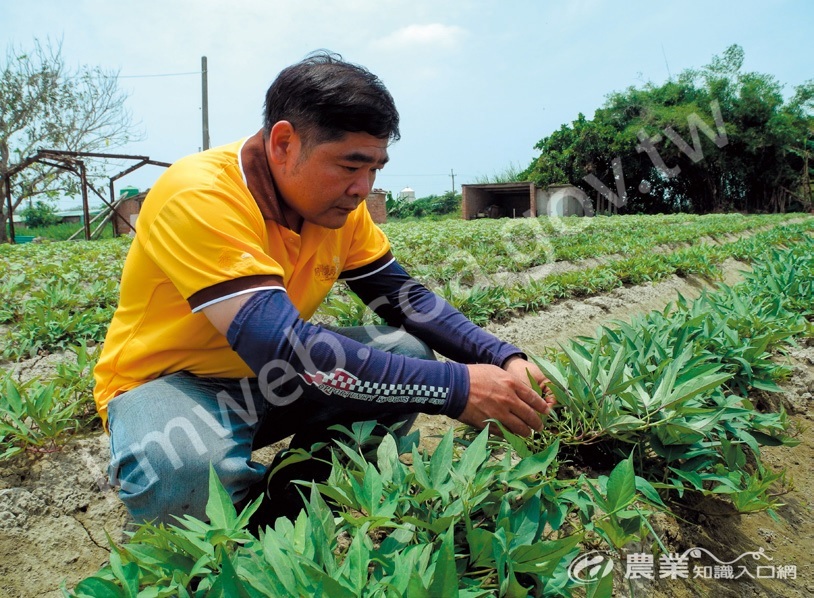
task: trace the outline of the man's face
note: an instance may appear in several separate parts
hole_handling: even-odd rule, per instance
[[[290,209],[306,221],[331,229],[339,228],[345,224],[349,215],[367,197],[373,186],[376,174],[388,160],[387,139],[380,139],[366,133],[347,133],[339,140],[312,145],[306,151],[298,134],[293,133],[288,144],[286,160],[275,174],[275,181],[284,201]]]

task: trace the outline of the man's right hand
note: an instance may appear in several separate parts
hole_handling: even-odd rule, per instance
[[[549,413],[550,405],[529,386],[528,382],[523,380],[499,367],[491,365],[478,364],[467,366],[470,377],[470,389],[467,405],[457,420],[480,429],[484,427],[487,419],[495,419],[505,426],[512,433],[524,436],[530,435],[532,430],[539,431],[542,427],[541,414]]]

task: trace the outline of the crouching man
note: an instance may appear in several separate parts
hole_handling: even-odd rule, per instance
[[[174,522],[172,516],[191,515],[205,519],[210,462],[237,505],[266,490],[263,521],[294,513],[302,506],[288,481],[325,477],[327,470],[312,460],[265,484],[266,466],[251,460],[252,451],[292,435],[291,448],[308,448],[335,435],[329,426],[371,419],[406,432],[418,412],[443,414],[480,428],[492,417],[515,433],[527,435],[542,424],[538,413],[548,413],[550,403],[530,389],[526,371],[544,386],[544,375],[515,347],[488,334],[408,275],[394,258],[386,235],[373,223],[364,203],[378,172],[388,161],[388,145],[399,138],[399,116],[391,96],[380,80],[365,69],[323,51],[283,70],[266,92],[263,128],[248,138],[181,159],[161,176],[145,199],[122,276],[120,299],[96,371],[96,404],[110,434],[112,479],[121,486],[120,496],[136,521]],[[389,325],[330,330],[307,322],[337,280],[342,280]],[[433,350],[450,359],[436,362]]]

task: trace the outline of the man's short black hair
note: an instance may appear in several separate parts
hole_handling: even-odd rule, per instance
[[[289,121],[302,138],[305,146],[337,140],[350,132],[364,132],[381,139],[396,141],[400,138],[398,113],[393,98],[380,79],[362,66],[345,62],[340,55],[325,50],[321,50],[310,54],[302,61],[284,69],[267,90],[264,109],[264,131],[267,136],[275,124],[281,120]]]

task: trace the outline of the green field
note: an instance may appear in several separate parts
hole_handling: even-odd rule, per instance
[[[584,586],[568,576],[568,564],[587,550],[621,551],[634,545],[656,555],[670,551],[652,523],[697,497],[715,497],[742,513],[776,510],[788,485],[783,473],[764,464],[760,447],[797,445],[798,430],[784,411],[754,397],[779,392],[791,370],[774,356],[800,339],[814,337],[814,218],[794,215],[629,216],[586,219],[409,222],[384,225],[400,263],[478,323],[511,320],[542,311],[559,301],[604,293],[618,287],[656,282],[674,275],[718,279],[720,265],[730,257],[752,265],[743,282],[706,292],[694,301],[680,299],[667,310],[636,316],[630,323],[605,326],[594,338],[579,338],[537,360],[551,381],[558,405],[539,434],[527,439],[506,433],[503,439],[464,429],[448,432],[432,452],[418,445],[419,437],[372,439],[370,425],[355,426],[336,453],[328,483],[302,489],[311,502],[295,521],[282,519],[258,538],[245,529],[252,506],[237,514],[215,477],[210,482],[209,522],[185,519],[178,526],[138,528],[128,543],[114,547],[107,566],[71,590],[77,596],[475,596],[608,595],[624,581],[607,574]],[[119,277],[130,239],[0,246],[0,360],[0,458],[9,462],[38,450],[57,450],[79,432],[99,429],[92,408],[90,370],[116,303]],[[336,289],[316,317],[344,325],[370,321],[374,317],[343,288]],[[52,377],[23,380],[10,373],[16,364],[40,355],[65,353]]]

